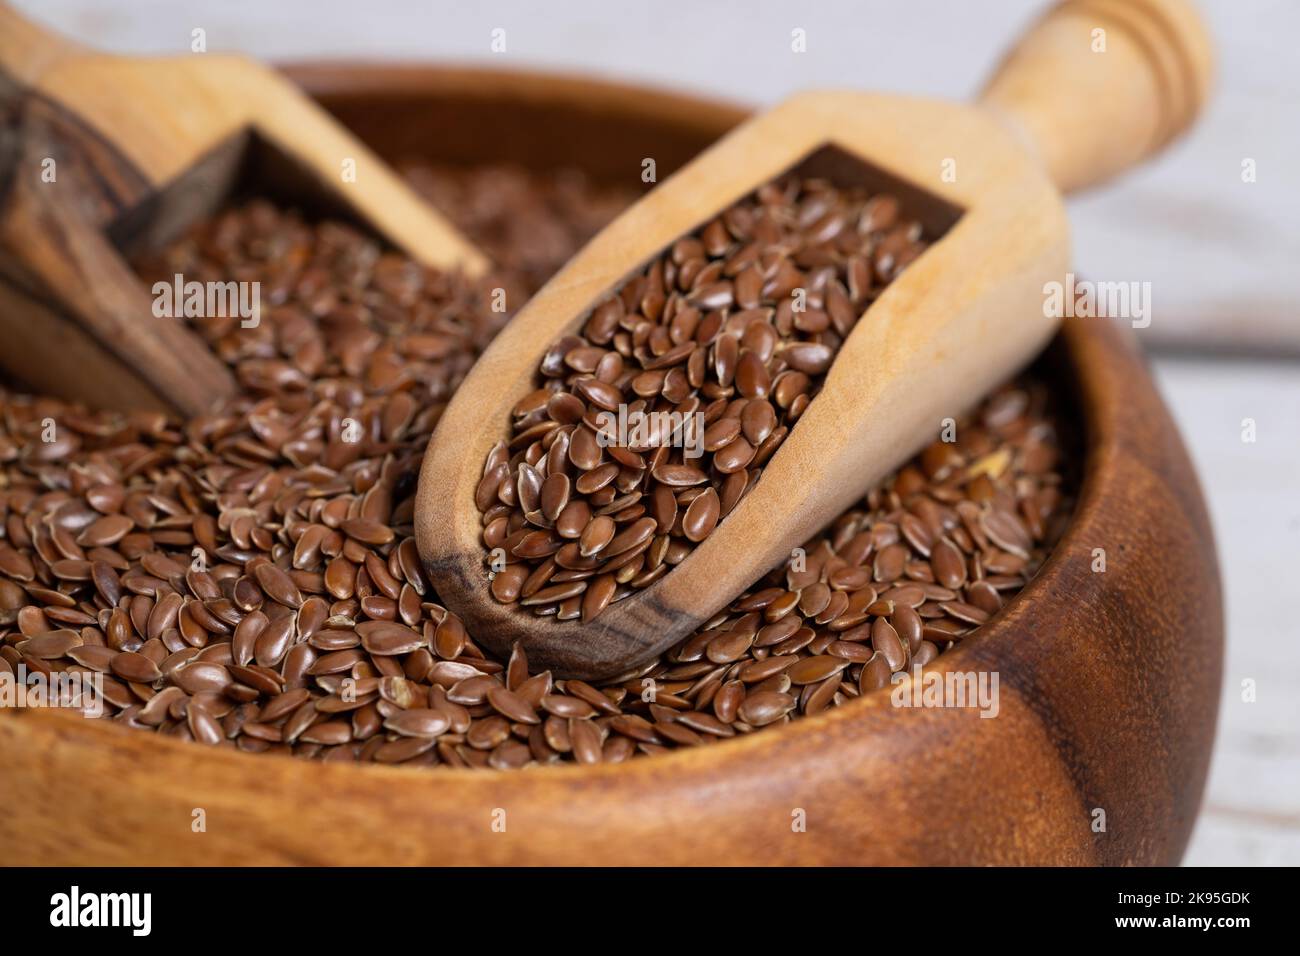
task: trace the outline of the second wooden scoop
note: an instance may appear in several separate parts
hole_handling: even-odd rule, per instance
[[[477,274],[487,261],[367,148],[277,73],[244,58],[202,53],[163,59],[135,59],[95,53],[43,30],[0,2],[0,337],[0,363],[19,383],[43,393],[121,408],[150,407],[197,414],[236,389],[229,370],[180,319],[154,315],[152,296],[126,262],[127,255],[164,245],[192,223],[211,215],[254,164],[271,198],[303,198],[332,213],[353,216],[426,265]]]
[[[1069,260],[1067,224],[1059,192],[1100,182],[1158,150],[1192,120],[1206,95],[1210,60],[1202,27],[1189,6],[1176,0],[1076,0],[1053,9],[1017,44],[974,107],[841,91],[800,95],[738,128],[611,224],[531,301],[485,353],[452,400],[432,441],[421,474],[416,513],[417,544],[443,603],[463,619],[477,640],[502,655],[520,640],[532,664],[568,677],[604,678],[637,667],[691,633],[939,433],[944,419],[955,418],[1038,354],[1057,326],[1045,305],[1047,283],[1064,282]],[[760,186],[791,170],[894,191],[910,216],[943,235],[883,291],[845,341],[816,396],[748,494],[687,558],[655,583],[610,606],[590,623],[542,618],[492,600],[474,493],[491,445],[507,434],[513,405],[535,388],[538,363],[551,342],[578,329],[590,311],[650,258]]]

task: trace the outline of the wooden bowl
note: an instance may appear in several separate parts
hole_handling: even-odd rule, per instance
[[[1081,497],[1072,525],[1041,573],[975,638],[937,660],[932,672],[991,670],[1000,676],[1000,709],[996,719],[980,719],[973,710],[895,708],[886,690],[811,718],[712,746],[611,766],[566,766],[512,773],[329,764],[208,749],[54,711],[4,712],[0,721],[0,860],[13,864],[1169,864],[1179,862],[1198,810],[1213,738],[1221,677],[1222,607],[1214,543],[1198,484],[1177,432],[1128,333],[1106,320],[1069,320],[1043,364],[1081,420],[1085,449]],[[321,65],[294,68],[295,78],[384,155],[458,162],[512,160],[536,167],[577,164],[599,179],[628,183],[650,155],[665,174],[744,117],[736,107],[585,79],[460,69]],[[206,833],[191,832],[195,809],[205,810]],[[1106,551],[1105,573],[1092,571],[1096,547]]]

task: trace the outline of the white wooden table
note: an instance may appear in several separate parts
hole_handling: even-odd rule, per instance
[[[33,14],[100,47],[138,52],[186,52],[195,28],[204,29],[210,50],[241,49],[271,60],[331,56],[491,62],[503,66],[556,67],[649,81],[762,105],[798,89],[820,86],[861,87],[951,97],[968,96],[991,69],[999,51],[1045,0],[823,0],[815,5],[793,0],[664,0],[651,4],[613,4],[598,0],[568,0],[561,6],[518,0],[475,3],[373,0],[361,6],[305,0],[140,0],[109,6],[97,0],[15,0]],[[1300,864],[1300,631],[1296,581],[1300,568],[1300,364],[1156,358],[1155,371],[1199,466],[1216,525],[1227,593],[1229,642],[1220,729],[1206,805],[1187,857],[1187,863]],[[1251,318],[1292,326],[1300,320],[1300,75],[1291,46],[1300,29],[1300,4],[1292,0],[1202,0],[1218,46],[1221,75],[1216,98],[1196,131],[1161,159],[1114,186],[1071,202],[1079,272],[1093,279],[1151,281],[1155,314],[1149,344],[1182,321],[1230,329]],[[1240,438],[1242,418],[1257,420],[1259,440],[1247,445]],[[791,53],[791,30],[806,30],[807,53]],[[1241,680],[1257,681],[1257,702],[1241,702]],[[489,46],[495,28],[505,29],[506,52],[492,53]],[[1255,160],[1257,182],[1241,182],[1242,160]]]

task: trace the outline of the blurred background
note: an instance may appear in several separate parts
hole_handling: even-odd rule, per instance
[[[1293,608],[1300,554],[1300,156],[1300,73],[1288,42],[1300,33],[1300,4],[1292,0],[1199,0],[1216,44],[1219,75],[1214,97],[1192,134],[1136,173],[1070,203],[1078,274],[1095,280],[1152,282],[1153,326],[1139,333],[1205,484],[1218,540],[1227,599],[1228,643],[1219,732],[1206,800],[1186,864],[1300,864],[1300,624]],[[1049,4],[1044,0],[820,0],[662,0],[648,5],[605,0],[444,2],[436,0],[369,0],[361,4],[323,0],[129,0],[14,0],[15,6],[79,39],[105,49],[137,53],[188,53],[192,29],[205,29],[209,51],[236,50],[277,61],[335,58],[462,62],[595,73],[761,106],[802,88],[851,87],[955,98],[972,96],[1018,30]],[[790,51],[794,28],[806,30],[807,53]],[[506,51],[491,52],[492,30],[505,29]],[[1256,421],[1257,441],[1242,441],[1243,418]],[[1242,701],[1242,681],[1255,681],[1256,701]],[[1242,182],[1244,160],[1254,160],[1256,182]]]

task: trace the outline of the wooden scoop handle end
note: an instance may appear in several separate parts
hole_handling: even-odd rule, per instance
[[[1064,193],[1099,184],[1161,150],[1191,124],[1207,99],[1213,73],[1211,48],[1203,21],[1189,0],[1064,0],[1031,27],[1003,60],[978,100],[1037,152],[1054,182]]]
[[[11,5],[0,0],[0,76],[6,75],[23,87],[30,85],[34,79],[59,60],[85,53],[85,49],[78,44],[38,25],[17,12]]]

